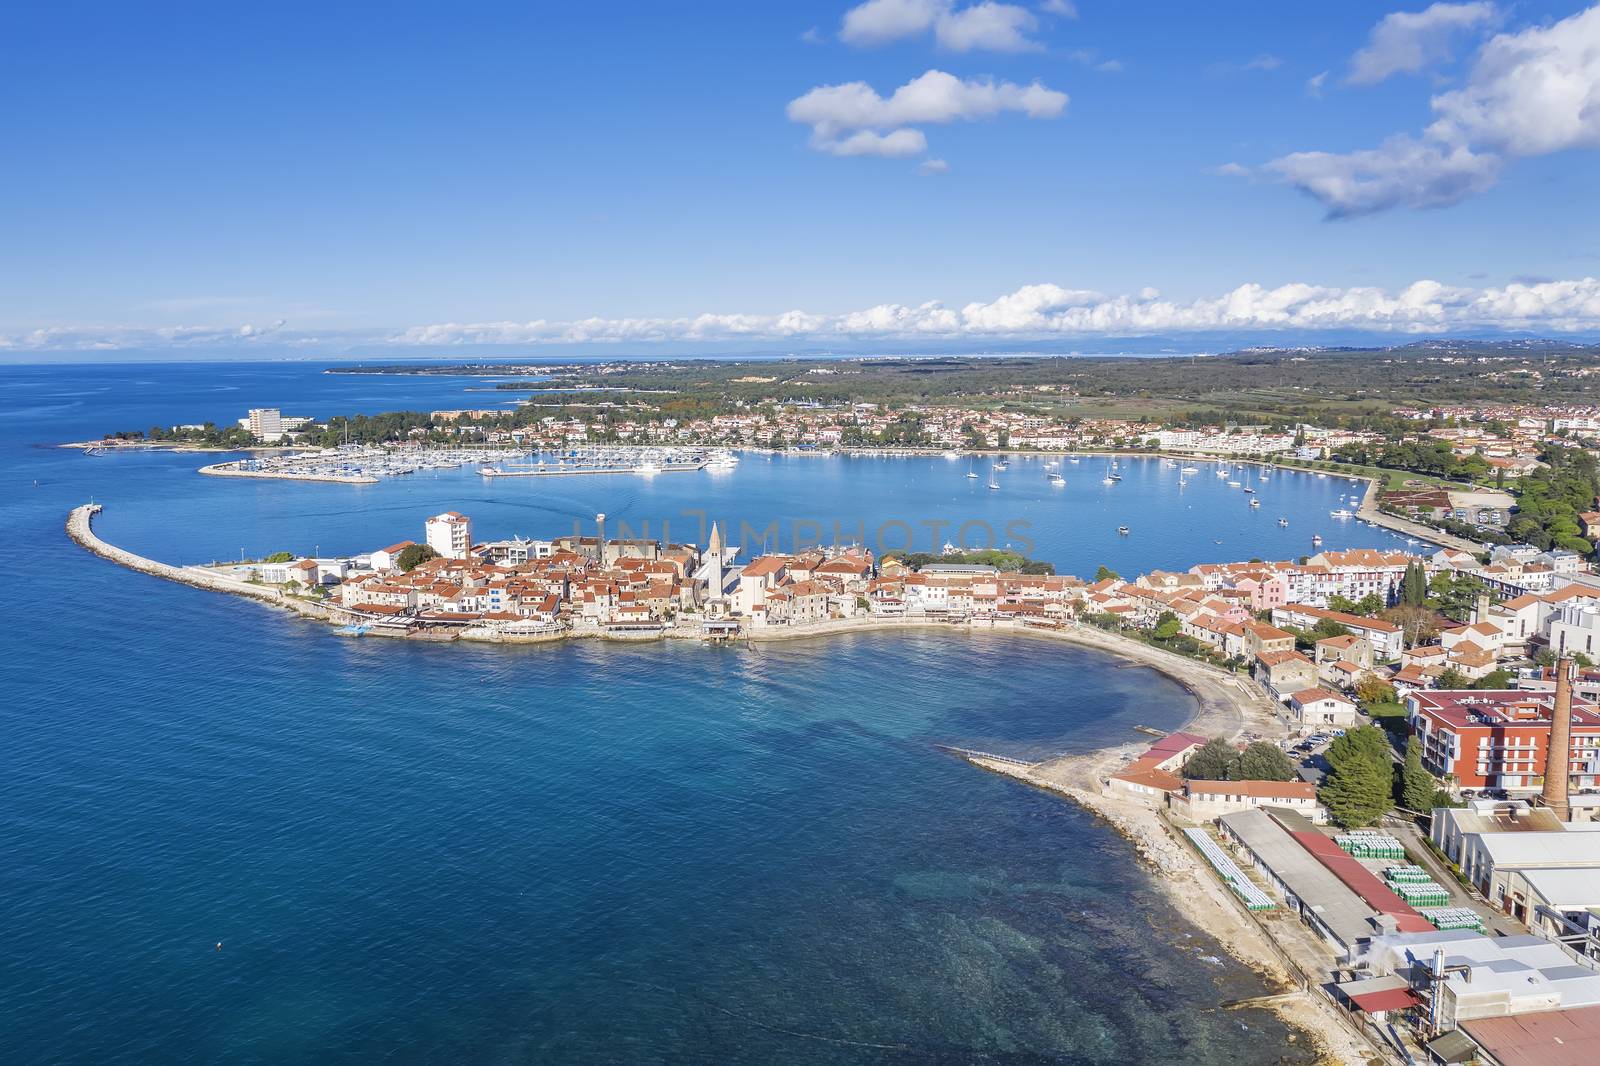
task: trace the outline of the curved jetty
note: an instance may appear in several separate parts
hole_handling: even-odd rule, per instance
[[[155,561],[124,550],[99,538],[92,529],[92,518],[104,509],[98,504],[85,504],[70,511],[65,530],[71,539],[94,554],[125,567],[154,576],[208,590],[243,596],[296,612],[308,617],[331,621],[331,612],[324,606],[288,596],[282,590],[225,577],[213,571],[196,567],[181,567]]]

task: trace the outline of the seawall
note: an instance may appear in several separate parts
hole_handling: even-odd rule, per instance
[[[331,612],[324,606],[289,596],[281,590],[231,579],[199,568],[173,566],[134,554],[102,540],[93,531],[91,519],[103,509],[99,504],[85,504],[70,511],[66,526],[67,534],[72,540],[92,553],[124,567],[168,580],[207,590],[238,595],[316,619],[331,620]]]

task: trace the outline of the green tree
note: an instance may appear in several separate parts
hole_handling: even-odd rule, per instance
[[[1293,781],[1297,776],[1294,765],[1276,745],[1266,741],[1256,741],[1248,745],[1239,757],[1236,773],[1238,780],[1267,781]]]
[[[1438,784],[1422,765],[1418,743],[1408,739],[1405,761],[1399,772],[1397,798],[1402,807],[1417,813],[1425,813],[1431,809],[1434,795],[1438,789]]]
[[[1100,565],[1097,571],[1094,580],[1097,582],[1109,579],[1116,580],[1120,580],[1120,575],[1104,565]]]
[[[1464,689],[1472,687],[1471,679],[1455,667],[1446,667],[1436,679],[1434,687],[1438,689]]]
[[[1365,616],[1374,616],[1386,607],[1385,601],[1376,593],[1369,593],[1355,604],[1355,613]]]
[[[1239,753],[1226,741],[1220,738],[1212,738],[1189,758],[1183,769],[1183,773],[1186,778],[1202,780],[1232,780],[1239,761]]]
[[[437,551],[427,544],[412,544],[401,551],[395,560],[395,565],[403,572],[409,572],[422,563],[438,557]]]
[[[1152,634],[1156,640],[1170,640],[1181,632],[1181,621],[1175,613],[1169,611],[1162,614],[1158,619]]]
[[[1425,606],[1428,589],[1425,571],[1420,560],[1415,560],[1408,564],[1402,583],[1401,602],[1404,606],[1417,607]]]
[[[1319,795],[1337,824],[1348,828],[1372,825],[1389,810],[1392,800],[1393,774],[1386,735],[1376,726],[1364,726],[1349,731],[1331,744],[1326,755],[1330,770]]]
[[[1351,631],[1347,626],[1333,619],[1323,618],[1316,623],[1308,633],[1313,640],[1319,640],[1348,635]]]
[[[1473,683],[1472,688],[1486,690],[1499,690],[1508,688],[1514,676],[1510,670],[1503,668],[1499,668],[1486,674]]]
[[[272,564],[288,562],[296,558],[291,552],[285,551],[281,551],[272,554],[266,557],[263,562]]]

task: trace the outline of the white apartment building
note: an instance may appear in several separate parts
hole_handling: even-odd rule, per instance
[[[282,439],[285,434],[280,410],[275,408],[249,409],[244,425],[256,439],[268,443],[274,443]]]
[[[468,558],[472,545],[471,520],[458,512],[450,511],[427,519],[425,523],[425,542],[442,557],[456,559]]]

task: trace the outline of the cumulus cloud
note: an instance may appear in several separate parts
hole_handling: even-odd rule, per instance
[[[1423,335],[1473,328],[1554,333],[1600,330],[1600,278],[1586,277],[1572,280],[1525,279],[1498,287],[1463,287],[1423,279],[1399,289],[1323,286],[1300,282],[1278,285],[1244,284],[1220,295],[1189,300],[1166,299],[1152,286],[1124,295],[1043,283],[956,307],[935,300],[912,305],[886,303],[831,316],[796,309],[779,314],[711,313],[675,318],[599,318],[418,325],[399,332],[351,337],[364,343],[415,346],[521,345],[813,338],[825,340],[944,338],[1034,338],[1262,330],[1287,331],[1364,330]],[[0,337],[0,349],[31,351],[212,346],[255,343],[269,334],[249,326],[228,330],[182,327],[158,330],[51,327]],[[279,339],[285,345],[308,343],[316,338],[284,334]]]
[[[1600,278],[1511,284],[1498,288],[1456,287],[1425,279],[1395,291],[1372,287],[1334,287],[1295,283],[1271,287],[1248,283],[1218,296],[1185,301],[1163,299],[1154,287],[1121,296],[1051,284],[1029,285],[994,299],[952,307],[936,300],[913,305],[886,303],[830,317],[797,311],[775,316],[724,314],[671,319],[591,319],[565,323],[540,320],[527,323],[449,324],[415,327],[389,339],[401,345],[447,345],[606,341],[708,340],[762,336],[777,338],[963,338],[1122,335],[1263,329],[1305,331],[1355,329],[1426,335],[1467,328],[1584,332],[1600,328]]]
[[[926,176],[941,175],[949,172],[950,168],[948,163],[944,159],[930,158],[921,162],[917,168],[917,173]]]
[[[925,137],[915,126],[992,118],[1008,111],[1039,119],[1058,117],[1067,107],[1068,96],[1036,82],[1026,86],[987,79],[961,79],[942,71],[930,70],[898,88],[886,99],[864,81],[817,87],[790,102],[786,110],[790,120],[812,126],[812,147],[837,155],[911,155],[926,149]]]
[[[1448,206],[1494,185],[1500,169],[1500,156],[1475,153],[1463,146],[1446,147],[1434,142],[1401,136],[1390,139],[1378,148],[1341,154],[1321,152],[1298,152],[1269,163],[1267,168],[1327,206],[1329,218],[1351,218],[1396,207],[1431,208]]]
[[[1566,149],[1600,147],[1600,5],[1551,25],[1493,37],[1481,50],[1464,87],[1433,97],[1432,106],[1439,119],[1427,130],[1430,137],[1449,142],[1468,142],[1511,155],[1523,156],[1545,154]]]
[[[1021,6],[989,0],[958,7],[953,0],[867,0],[846,12],[840,30],[840,38],[848,44],[864,47],[872,47],[932,32],[939,47],[955,52],[978,51],[1017,52],[1038,50],[1042,47],[1029,36],[1038,26],[1038,19],[1031,11]]]
[[[1354,85],[1376,84],[1397,73],[1416,73],[1451,58],[1454,41],[1464,32],[1489,26],[1498,18],[1498,9],[1490,2],[1449,3],[1439,2],[1420,12],[1397,12],[1384,16],[1371,31],[1367,43],[1352,57],[1346,81]]]
[[[1431,98],[1435,119],[1420,136],[1393,136],[1377,148],[1345,153],[1301,152],[1273,161],[1268,168],[1325,205],[1331,218],[1349,217],[1400,207],[1443,207],[1491,187],[1510,158],[1600,147],[1600,5],[1552,24],[1495,36],[1480,48],[1464,85]]]
[[[1038,9],[1046,13],[1070,19],[1077,19],[1078,11],[1072,0],[1043,0]]]

